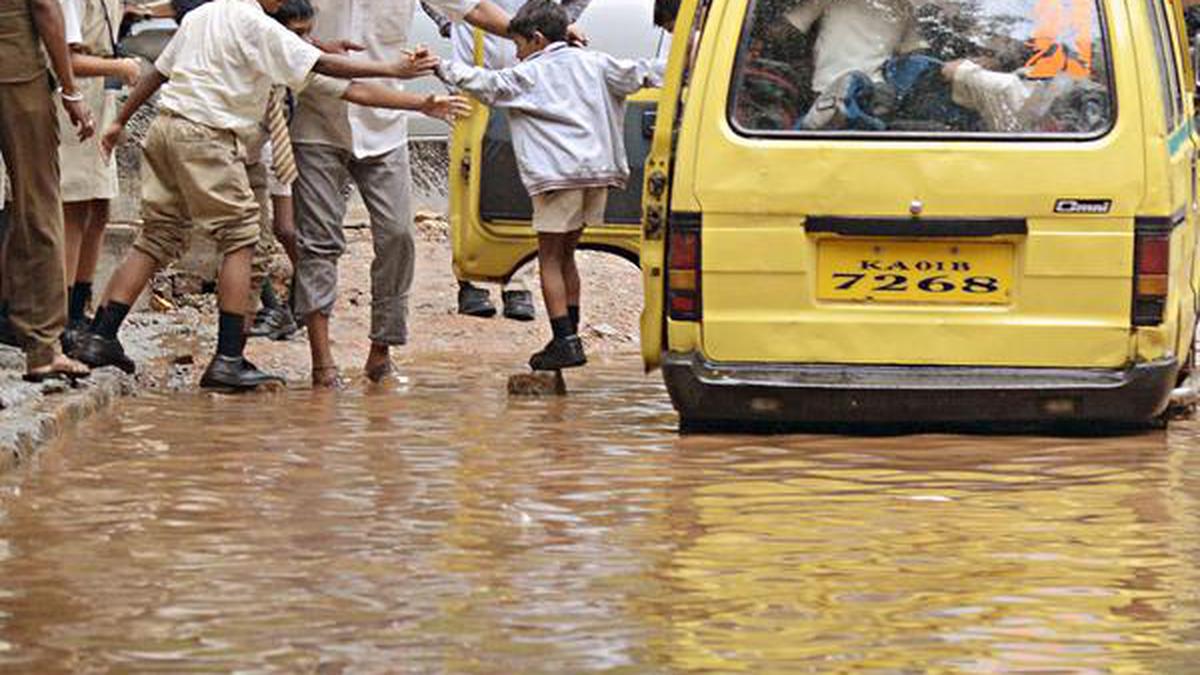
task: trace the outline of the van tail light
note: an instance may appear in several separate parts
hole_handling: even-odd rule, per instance
[[[1171,227],[1164,228],[1161,224],[1144,222],[1140,218],[1135,227],[1135,236],[1132,322],[1133,326],[1155,326],[1163,322],[1169,285]]]
[[[669,231],[667,253],[667,301],[669,318],[678,321],[699,321],[702,317],[701,282],[701,246],[700,213],[671,213],[668,223]]]

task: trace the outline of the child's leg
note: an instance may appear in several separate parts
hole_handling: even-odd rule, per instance
[[[567,316],[568,292],[566,280],[564,276],[564,256],[567,250],[565,242],[570,235],[555,233],[538,233],[538,258],[543,298],[547,313],[551,320]]]
[[[573,333],[578,333],[580,318],[580,309],[581,281],[575,259],[575,255],[583,230],[577,230],[565,236],[564,242],[563,263],[563,274],[566,291],[566,302],[567,312],[572,324]]]

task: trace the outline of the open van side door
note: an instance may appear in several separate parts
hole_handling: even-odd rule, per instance
[[[476,101],[471,115],[457,123],[452,136],[449,173],[451,234],[454,272],[459,279],[477,281],[505,281],[523,265],[536,257],[537,241],[531,225],[532,203],[519,177],[506,111],[499,109],[491,110]],[[628,99],[625,127],[625,142],[631,174],[628,186],[624,191],[610,191],[604,227],[587,228],[580,244],[581,248],[614,253],[637,264],[639,257],[639,232],[643,169],[654,127],[658,95],[657,90],[643,90]]]
[[[648,372],[660,366],[665,347],[666,319],[667,244],[676,139],[691,71],[710,0],[682,0],[674,28],[672,44],[658,108],[658,120],[644,170],[645,183],[642,196],[641,261],[644,289],[643,311],[640,324],[641,348],[645,368]]]

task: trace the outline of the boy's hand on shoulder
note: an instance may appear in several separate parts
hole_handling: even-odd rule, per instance
[[[106,163],[110,160],[114,149],[122,142],[124,135],[124,129],[122,125],[115,122],[107,127],[100,139],[100,147],[102,156]]]
[[[570,24],[567,29],[567,40],[570,45],[580,47],[585,47],[589,45],[589,40],[585,32],[576,24]]]
[[[403,57],[395,64],[393,76],[402,79],[411,79],[428,75],[435,73],[441,62],[440,58],[432,54],[424,45],[412,50],[406,50]]]
[[[422,113],[430,117],[452,123],[457,119],[469,115],[471,111],[471,105],[468,99],[462,96],[452,95],[432,95],[427,96],[420,109]]]

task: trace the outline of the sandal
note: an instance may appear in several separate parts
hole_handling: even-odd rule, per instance
[[[58,355],[48,366],[28,371],[24,374],[22,379],[26,382],[35,384],[53,380],[73,382],[90,376],[91,372],[84,364],[64,356]]]

